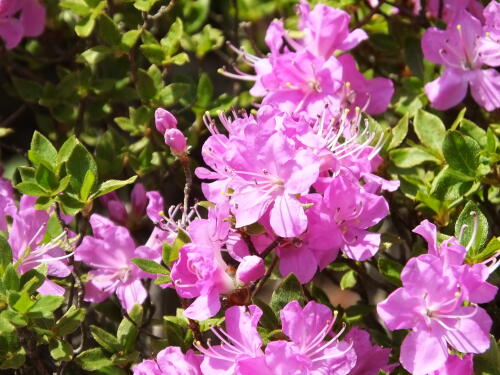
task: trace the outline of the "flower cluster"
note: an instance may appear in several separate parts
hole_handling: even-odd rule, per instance
[[[268,56],[261,58],[251,55],[243,50],[235,50],[255,71],[255,75],[245,74],[235,67],[237,75],[221,69],[221,73],[233,78],[256,81],[249,93],[258,97],[263,97],[262,104],[271,106],[277,110],[291,114],[302,114],[312,119],[326,111],[333,116],[338,116],[345,109],[354,109],[357,105],[370,114],[378,114],[386,110],[394,92],[392,81],[385,78],[366,79],[358,70],[354,58],[346,52],[337,58],[337,53],[350,50],[369,37],[362,29],[349,30],[350,16],[346,12],[318,3],[312,10],[306,1],[302,0],[297,8],[301,38],[293,39],[281,20],[274,20],[267,30],[265,41],[270,50]]]
[[[403,285],[377,306],[377,312],[390,330],[407,329],[411,330],[402,343],[400,359],[402,365],[414,375],[423,375],[432,373],[445,366],[453,366],[447,362],[457,362],[449,356],[449,347],[463,353],[481,353],[487,350],[490,344],[489,333],[492,321],[486,311],[477,305],[492,300],[496,295],[497,287],[487,282],[490,270],[485,264],[463,264],[467,249],[452,237],[438,245],[436,227],[428,221],[424,221],[413,230],[424,237],[428,244],[428,253],[411,259],[404,268],[401,277]]]
[[[56,225],[49,229],[52,214],[52,210],[35,210],[36,197],[23,196],[17,205],[10,182],[0,177],[0,230],[7,231],[9,244],[12,250],[13,261],[17,269],[23,273],[42,264],[47,264],[48,268],[47,275],[61,278],[70,275],[72,268],[66,259],[72,256],[72,242],[69,238],[75,236]],[[65,289],[47,278],[42,285],[38,288],[38,292],[45,295],[63,295]],[[71,221],[71,217],[64,217],[65,220]]]
[[[463,7],[455,10],[445,30],[441,30],[434,27],[428,29],[422,39],[422,48],[426,59],[445,67],[443,74],[439,78],[425,85],[425,92],[434,107],[441,110],[446,110],[460,103],[465,97],[469,86],[473,98],[477,103],[488,111],[492,111],[500,107],[500,75],[496,69],[500,64],[500,3],[492,1],[484,10],[480,17],[471,13]]]
[[[358,328],[352,329],[343,340],[339,339],[344,329],[337,333],[332,331],[336,318],[328,307],[311,301],[303,309],[298,302],[292,301],[281,310],[282,332],[288,338],[270,342],[263,349],[263,340],[256,328],[263,313],[259,307],[252,305],[247,307],[233,306],[226,310],[225,317],[226,329],[211,328],[213,335],[220,340],[220,345],[196,346],[203,355],[197,355],[190,351],[184,355],[178,348],[170,347],[160,352],[155,360],[145,360],[134,368],[134,375],[188,374],[193,375],[252,375],[257,374],[268,375],[319,374],[352,375],[378,374],[379,370],[390,371],[394,368],[395,364],[388,364],[389,350],[372,345],[367,332]]]
[[[4,39],[6,49],[15,48],[21,41],[25,37],[37,37],[43,32],[45,25],[45,8],[36,0],[0,0],[0,38]]]

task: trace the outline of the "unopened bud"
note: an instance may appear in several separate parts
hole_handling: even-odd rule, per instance
[[[155,112],[155,124],[156,128],[160,133],[165,134],[165,132],[169,129],[173,129],[177,128],[177,121],[175,117],[174,117],[172,113],[162,108],[158,108]]]
[[[186,149],[187,143],[186,138],[180,130],[176,129],[168,129],[164,135],[165,142],[171,149],[175,154],[182,154]]]

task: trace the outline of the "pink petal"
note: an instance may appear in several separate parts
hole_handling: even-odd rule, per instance
[[[138,279],[126,284],[122,284],[117,287],[116,292],[118,298],[123,308],[128,312],[132,309],[135,304],[142,304],[147,297],[148,294],[142,283],[140,279]]]
[[[411,331],[403,341],[401,348],[400,361],[404,368],[414,375],[424,375],[429,374],[443,366],[448,356],[448,350],[443,340],[438,336],[426,330]]]
[[[296,199],[287,194],[285,194],[277,197],[273,206],[270,212],[270,224],[274,232],[279,236],[286,238],[298,236],[306,230],[307,226],[307,217],[301,203]]]
[[[462,72],[460,72],[451,68],[447,68],[439,78],[425,85],[425,91],[427,96],[431,102],[433,107],[440,110],[446,110],[460,103],[466,97],[468,83]]]
[[[211,291],[208,295],[202,295],[195,299],[193,303],[184,311],[184,315],[188,318],[200,321],[202,321],[212,317],[217,314],[220,309],[221,305],[219,298],[219,294],[215,291]]]

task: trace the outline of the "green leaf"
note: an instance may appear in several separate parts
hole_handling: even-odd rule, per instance
[[[50,141],[47,138],[37,131],[35,131],[32,138],[29,152],[28,153],[28,157],[31,162],[36,165],[43,164],[47,167],[50,168],[54,166],[56,162],[57,155],[57,151]]]
[[[487,145],[487,135],[486,131],[471,121],[467,120],[468,119],[463,119],[460,126],[460,130],[463,134],[468,136],[472,138],[483,148]]]
[[[408,37],[405,41],[404,45],[404,49],[405,61],[408,66],[414,75],[422,79],[424,74],[423,55],[421,47],[420,39],[413,37]]]
[[[85,180],[85,177],[89,171],[93,173],[96,177],[98,175],[96,162],[93,157],[87,149],[79,142],[74,148],[66,164],[67,173],[70,177],[70,184],[79,192]]]
[[[88,49],[81,53],[81,58],[77,61],[85,62],[91,66],[93,66],[97,64],[103,60],[113,52],[109,47],[103,46],[95,46]]]
[[[16,90],[21,98],[26,101],[33,103],[37,103],[40,98],[42,97],[43,93],[43,87],[38,83],[34,81],[29,80],[15,77],[12,77],[12,81]]]
[[[211,81],[209,77],[206,73],[202,73],[199,80],[197,90],[197,100],[196,105],[205,110],[209,108],[212,104],[213,92],[213,86]]]
[[[407,112],[398,122],[395,127],[391,129],[392,136],[389,144],[387,148],[389,150],[393,149],[397,147],[402,143],[406,136],[408,131],[408,127],[409,117]]]
[[[500,251],[500,239],[497,237],[493,237],[485,247],[484,249],[477,254],[469,257],[471,263],[480,263],[487,260]]]
[[[53,359],[57,361],[67,361],[71,360],[73,353],[73,347],[67,342],[63,340],[57,339],[51,339],[49,342],[49,347],[50,353]]]
[[[420,148],[415,147],[407,148],[403,147],[392,150],[389,153],[390,158],[398,168],[410,168],[421,164],[425,162],[430,162],[439,163],[439,159],[438,159],[433,155]]]
[[[468,257],[474,257],[478,255],[480,251],[486,243],[489,235],[489,229],[488,220],[479,207],[475,202],[469,201],[465,206],[457,219],[455,226],[455,237],[460,239],[461,244],[468,247]],[[461,239],[460,234],[465,225]]]
[[[39,298],[31,308],[29,313],[43,313],[44,316],[47,313],[51,313],[56,310],[61,306],[64,301],[64,297],[60,296],[48,295],[40,295]]]
[[[259,299],[255,298],[251,301],[262,310],[263,314],[259,322],[261,326],[269,330],[272,330],[280,328],[279,321],[275,313],[271,307]]]
[[[292,301],[297,301],[303,306],[306,300],[301,284],[294,274],[290,274],[282,281],[273,293],[270,304],[271,308],[278,314],[284,307],[288,303]]]
[[[110,333],[106,331],[95,325],[91,325],[90,328],[91,334],[98,344],[102,346],[103,348],[111,353],[115,353],[120,350],[120,346],[116,337]]]
[[[85,203],[72,196],[68,194],[58,195],[57,199],[61,206],[62,211],[67,215],[73,216],[77,214],[81,210],[85,207]]]
[[[46,191],[52,191],[56,189],[59,185],[58,179],[54,172],[43,165],[39,165],[36,169],[35,176],[35,180],[39,187]]]
[[[98,348],[94,348],[85,351],[79,354],[76,358],[77,363],[85,370],[89,371],[93,371],[98,370],[104,367],[112,365],[112,362],[108,355],[102,349]]]
[[[22,182],[14,186],[20,192],[25,195],[34,196],[49,196],[48,192],[41,187],[41,186],[34,182]]]
[[[78,22],[78,23],[75,27],[75,31],[78,36],[82,38],[86,38],[87,37],[91,34],[95,26],[95,18],[93,17],[87,17],[89,18],[85,18]]]
[[[464,175],[446,166],[440,172],[433,180],[431,190],[431,195],[436,198],[447,201],[453,201],[461,199],[471,190],[474,184],[470,177]]]
[[[88,198],[91,192],[92,191],[96,181],[96,177],[94,173],[90,170],[88,170],[85,175],[80,191],[80,197],[82,201],[87,201]]]
[[[121,48],[127,51],[131,49],[136,43],[140,35],[140,30],[130,30],[126,32],[121,36]]]
[[[71,135],[72,136],[68,137],[59,150],[57,154],[56,161],[57,165],[59,165],[65,162],[67,162],[73,151],[75,147],[79,142],[75,136]]]
[[[445,127],[440,118],[434,115],[420,109],[417,112],[414,119],[414,130],[422,144],[432,150],[436,156],[442,156],[442,144],[445,137],[446,131]]]
[[[107,44],[113,47],[120,44],[122,39],[121,34],[118,28],[110,17],[105,14],[102,14],[99,19],[99,27],[98,34],[101,39]]]
[[[90,14],[91,10],[87,4],[84,0],[63,0],[58,3],[61,8],[69,10],[76,14],[80,16],[86,16]]]
[[[136,343],[136,339],[139,331],[137,327],[142,325],[142,316],[143,310],[141,305],[136,304],[129,313],[129,317],[135,322],[135,324],[131,322],[127,317],[123,318],[119,326],[117,331],[117,335],[118,341],[121,347],[127,352],[131,351],[134,347]]]
[[[28,271],[23,274],[20,279],[21,283],[22,290],[30,294],[36,290],[43,284],[46,279],[48,268],[47,263],[41,264],[35,268]]]
[[[143,101],[147,101],[153,98],[157,93],[155,85],[153,80],[144,69],[139,69],[137,73],[137,83],[136,87],[138,91],[139,96]]]
[[[500,345],[496,341],[494,336],[490,334],[490,345],[489,349],[485,352],[480,354],[474,355],[474,365],[475,375],[498,375],[498,369],[500,369]]]
[[[156,274],[169,275],[170,271],[166,269],[166,268],[154,261],[148,259],[138,258],[132,258],[131,261],[139,268],[144,271],[152,274]]]
[[[104,182],[99,186],[96,195],[93,197],[96,198],[103,195],[121,188],[127,185],[134,183],[137,178],[137,176],[133,176],[126,180],[113,180],[115,179],[108,180]]]
[[[353,270],[348,270],[342,277],[340,281],[340,286],[342,290],[349,289],[355,286],[357,281],[356,274]]]
[[[171,56],[178,50],[179,44],[183,34],[183,24],[181,18],[176,18],[175,22],[171,26],[166,36],[162,38],[160,42],[162,46],[163,46],[167,56]]]
[[[474,177],[477,173],[477,169],[479,165],[479,158],[480,146],[473,138],[463,135],[457,131],[449,131],[447,134],[443,142],[443,153],[446,161],[450,166],[452,168],[463,173],[468,176]]]
[[[57,322],[55,326],[55,333],[60,336],[64,336],[70,334],[80,327],[85,318],[86,310],[82,308],[78,308],[75,306],[71,306],[66,312]]]
[[[149,43],[147,44],[142,44],[139,48],[142,53],[152,64],[161,65],[162,65],[163,61],[165,60],[166,56],[164,49],[159,45],[157,44]]]
[[[13,259],[12,254],[12,250],[7,240],[4,236],[0,234],[0,274],[2,274],[7,267],[12,264]]]
[[[396,262],[386,258],[380,257],[378,260],[378,268],[380,273],[392,284],[399,287],[402,286],[400,276],[402,269],[402,265]]]
[[[18,291],[20,288],[20,279],[13,265],[12,264],[8,264],[5,269],[5,272],[3,273],[2,280],[4,286],[7,290]]]
[[[171,83],[163,88],[158,94],[157,99],[159,103],[158,104],[164,107],[170,107],[174,105],[183,97],[189,92],[190,88],[189,84],[181,83]]]

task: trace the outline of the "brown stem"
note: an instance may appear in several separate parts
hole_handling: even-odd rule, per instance
[[[260,292],[267,281],[270,277],[273,271],[276,266],[278,261],[278,257],[275,255],[265,274],[255,288],[252,293],[252,298],[253,298]]]
[[[185,176],[184,196],[183,205],[183,210],[181,222],[181,226],[184,228],[186,226],[188,217],[189,207],[189,202],[190,194],[192,189],[193,177],[191,169],[189,165],[189,159],[187,155],[181,157],[181,164],[182,164]]]

